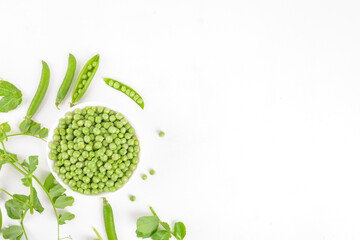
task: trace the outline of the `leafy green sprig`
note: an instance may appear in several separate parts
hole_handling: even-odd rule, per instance
[[[33,214],[34,210],[40,213],[44,210],[37,196],[37,192],[33,185],[33,179],[37,182],[46,194],[50,201],[57,219],[58,239],[60,239],[59,232],[59,226],[64,224],[68,221],[74,219],[75,215],[62,209],[73,205],[74,201],[74,197],[70,197],[65,194],[66,189],[61,186],[60,184],[55,182],[55,179],[52,174],[47,177],[44,184],[33,174],[37,168],[38,162],[38,156],[32,156],[20,163],[16,155],[7,152],[5,146],[4,141],[8,139],[11,135],[7,134],[12,130],[8,123],[2,123],[0,126],[0,141],[2,148],[0,151],[0,171],[4,164],[9,164],[17,170],[23,175],[22,184],[30,189],[30,193],[29,196],[18,194],[11,194],[2,188],[0,191],[8,195],[10,198],[5,204],[6,211],[9,218],[20,220],[20,225],[12,225],[3,230],[3,236],[5,239],[16,240],[20,240],[24,235],[26,239],[28,239],[23,222],[25,215],[29,212]],[[2,215],[0,212],[0,225],[2,225]],[[35,131],[34,134],[38,134],[42,131],[39,130],[39,132]],[[63,211],[60,215],[59,211]]]
[[[150,238],[154,240],[167,240],[174,236],[177,240],[181,240],[185,238],[186,234],[186,229],[185,225],[181,222],[176,222],[172,231],[169,224],[160,220],[160,219],[155,212],[151,206],[150,209],[154,216],[145,216],[138,218],[137,223],[137,228],[136,233],[138,238]]]

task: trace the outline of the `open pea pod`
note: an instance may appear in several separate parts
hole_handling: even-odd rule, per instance
[[[144,102],[141,96],[134,90],[130,87],[120,82],[113,79],[108,78],[104,78],[104,82],[109,86],[117,90],[122,92],[128,96],[138,105],[143,109],[144,109]]]
[[[99,64],[100,57],[98,54],[93,57],[85,64],[80,73],[75,84],[75,86],[72,93],[72,100],[70,105],[71,107],[75,105],[83,96],[88,88],[91,82],[97,71]]]

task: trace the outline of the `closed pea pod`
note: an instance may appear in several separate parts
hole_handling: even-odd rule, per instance
[[[78,77],[74,88],[72,94],[72,101],[70,105],[71,107],[75,105],[75,103],[79,101],[85,93],[89,86],[94,76],[95,75],[99,65],[100,55],[96,55],[90,59],[84,66],[81,71]]]
[[[26,119],[31,119],[36,112],[40,105],[45,95],[49,84],[50,76],[50,70],[46,62],[44,61],[42,61],[42,67],[43,65],[42,72],[40,82],[38,86],[38,88],[35,94],[29,107],[27,112]]]
[[[117,236],[116,233],[114,220],[113,211],[111,206],[106,199],[107,198],[103,198],[103,211],[105,227],[108,239],[111,240],[117,240]]]
[[[76,61],[75,57],[71,54],[69,54],[68,65],[67,71],[63,81],[58,91],[56,100],[55,104],[58,109],[60,109],[58,107],[59,105],[66,96],[71,86],[72,82],[74,78],[76,67]]]
[[[141,96],[134,90],[130,87],[120,82],[113,79],[108,78],[104,78],[104,82],[109,86],[117,90],[122,92],[132,99],[133,101],[143,109],[144,109],[144,102]]]

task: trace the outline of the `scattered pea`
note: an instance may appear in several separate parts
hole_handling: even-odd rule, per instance
[[[135,200],[136,202],[136,196],[132,195],[130,197],[130,201],[134,202]]]
[[[152,169],[149,171],[150,175],[155,175],[156,171],[153,169]]]
[[[159,135],[160,137],[164,137],[165,135],[166,134],[162,131],[159,131]]]
[[[143,180],[147,180],[147,175],[145,174],[143,174],[142,177]]]

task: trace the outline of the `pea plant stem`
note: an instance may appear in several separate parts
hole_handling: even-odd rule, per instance
[[[3,149],[6,154],[7,154],[7,152],[4,144],[1,140],[1,144]]]
[[[14,198],[14,196],[5,190],[1,188],[0,187],[0,191],[3,192],[13,198]]]
[[[3,192],[12,198],[18,201],[19,202],[20,202],[27,205],[28,207],[29,204],[16,197],[5,190],[0,188],[0,191]]]
[[[18,134],[13,134],[7,135],[7,137],[20,136],[28,136],[36,138],[41,140],[45,142],[46,142],[46,140],[42,138],[35,136],[30,135],[21,133],[16,133]]]
[[[33,209],[34,199],[34,190],[32,180],[30,182],[30,214],[33,214],[34,213]]]
[[[24,227],[23,220],[24,222],[24,218],[28,210],[27,209],[21,217],[21,219],[20,224],[23,231],[24,235],[26,239],[27,240],[28,240],[28,238]]]
[[[99,240],[104,240],[102,238],[98,232],[94,227],[93,229],[97,236]]]

